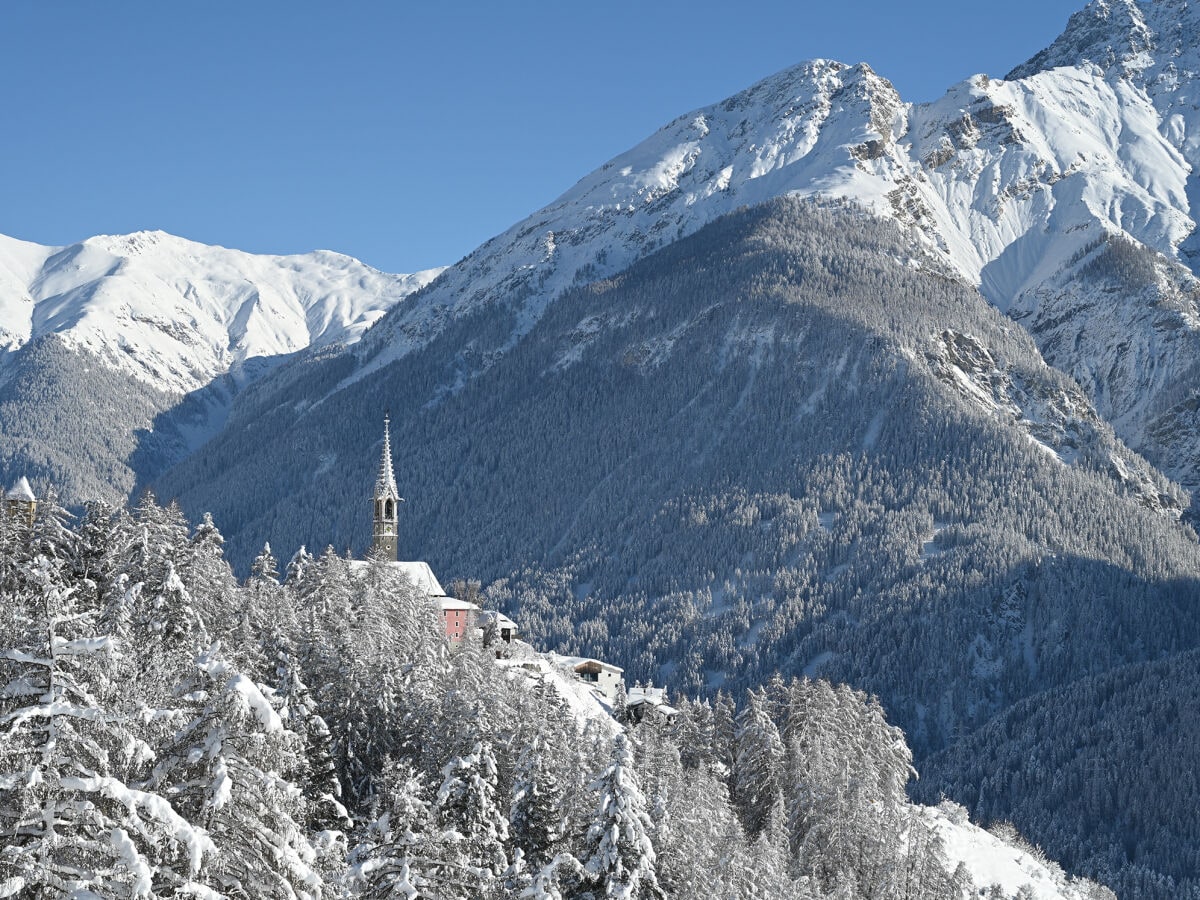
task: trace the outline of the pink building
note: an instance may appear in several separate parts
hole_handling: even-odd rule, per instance
[[[446,596],[437,597],[446,637],[452,646],[460,644],[477,626],[480,609],[476,604]]]

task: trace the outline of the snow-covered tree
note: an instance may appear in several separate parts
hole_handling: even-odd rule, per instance
[[[202,873],[202,884],[224,894],[260,897],[313,898],[321,896],[321,878],[314,868],[315,852],[305,832],[306,800],[300,787],[283,775],[293,767],[302,742],[285,725],[263,688],[224,659],[216,646],[198,658],[194,718],[181,730],[155,767],[151,784],[191,821],[204,827],[218,850]]]
[[[113,677],[118,645],[112,636],[95,632],[98,615],[93,596],[80,603],[72,577],[73,535],[64,527],[61,510],[48,502],[34,527],[19,591],[6,595],[0,630],[5,649],[0,652],[0,846],[0,891],[5,896],[149,897],[158,890],[185,889],[213,849],[204,832],[186,821],[161,797],[136,787],[151,753],[122,712],[122,685]]]
[[[385,790],[380,794],[388,800],[370,822],[362,841],[353,854],[351,880],[360,896],[373,900],[412,900],[440,897],[443,884],[441,873],[445,866],[444,854],[448,848],[440,830],[434,827],[433,816],[420,776],[411,766],[389,763],[381,777]]]
[[[446,833],[446,865],[439,876],[445,881],[456,884],[467,896],[483,898],[498,896],[504,886],[501,879],[510,865],[505,847],[508,839],[508,821],[498,804],[496,762],[490,746],[480,741],[468,755],[453,758],[442,769],[443,780],[436,798],[437,819]]]
[[[593,818],[585,839],[583,851],[579,858],[583,868],[584,882],[576,896],[628,900],[663,897],[655,873],[656,854],[650,837],[652,825],[634,766],[633,752],[628,739],[623,733],[614,738],[610,764],[592,785],[598,796]]]
[[[751,691],[745,706],[736,719],[735,758],[731,793],[749,837],[756,838],[764,829],[776,806],[782,803],[782,791],[780,779],[784,757],[784,750],[777,726],[771,719],[761,696]]]
[[[513,781],[512,798],[509,815],[511,839],[513,846],[521,852],[525,866],[539,871],[557,855],[564,837],[565,817],[563,807],[563,793],[553,768],[543,756],[543,741],[536,736],[532,743],[521,751]]]

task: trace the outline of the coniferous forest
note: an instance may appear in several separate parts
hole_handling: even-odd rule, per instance
[[[133,510],[92,504],[76,519],[50,501],[39,505],[35,520],[6,512],[0,525],[0,869],[0,897],[120,897],[677,898],[946,898],[976,891],[965,866],[949,866],[927,809],[906,800],[912,754],[875,699],[826,681],[776,679],[738,699],[678,700],[676,717],[631,724],[624,715],[580,717],[552,681],[501,663],[490,633],[449,652],[430,599],[378,560],[353,564],[330,549],[315,557],[302,550],[283,566],[266,547],[240,584],[223,556],[223,538],[209,516],[191,530],[176,507],[161,507],[147,494]],[[1080,880],[1068,896],[1110,897],[1108,890]]]

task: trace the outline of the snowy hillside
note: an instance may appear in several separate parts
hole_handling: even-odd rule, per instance
[[[405,275],[387,275],[348,257],[327,251],[291,256],[264,256],[199,244],[157,231],[120,236],[97,236],[66,248],[47,247],[0,236],[0,476],[29,475],[41,490],[53,485],[63,500],[74,505],[99,497],[114,502],[196,449],[222,428],[235,396],[297,350],[354,342],[387,310],[436,277],[440,269]]]
[[[426,344],[457,320],[497,303],[513,311],[508,334],[461,372],[452,388],[514,346],[564,288],[620,272],[634,260],[741,206],[788,194],[848,199],[915,229],[927,252],[1014,316],[1040,318],[1091,339],[1082,347],[1032,330],[1049,362],[1075,376],[1124,440],[1191,486],[1200,485],[1199,452],[1169,453],[1155,421],[1188,396],[1197,381],[1190,367],[1200,351],[1200,288],[1193,275],[1200,249],[1193,209],[1200,195],[1199,50],[1186,36],[1200,33],[1196,9],[1181,0],[1094,0],[1051,48],[1003,80],[980,75],[956,85],[934,103],[910,105],[872,68],[817,59],[789,68],[720,103],[687,113],[588,176],[554,202],[478,248],[413,305],[397,310],[357,348],[361,377]],[[1153,302],[1179,314],[1147,317],[1145,298],[1116,295],[1080,272],[1112,234],[1124,236],[1161,262]],[[1066,280],[1076,284],[1068,297],[1053,286]]]
[[[985,890],[998,885],[1004,897],[1019,897],[1023,900],[1088,900],[1101,897],[1094,883],[1074,881],[1065,876],[1060,866],[1023,841],[1013,829],[988,831],[970,822],[964,809],[951,802],[945,802],[937,807],[919,807],[921,814],[942,843],[947,869],[952,871],[961,863],[976,886]]]
[[[200,244],[159,232],[141,232],[129,235],[94,237],[66,248],[47,247],[0,236],[0,347],[9,353],[47,334],[57,334],[66,346],[86,350],[112,368],[168,393],[183,394],[204,387],[221,374],[238,372],[245,362],[339,341],[352,342],[398,301],[432,280],[440,269],[408,275],[387,275],[341,254],[323,251],[293,256],[264,256]]]
[[[905,793],[914,771],[904,736],[871,696],[827,681],[774,679],[763,691],[681,703],[669,717],[609,715],[588,686],[563,673],[560,659],[500,644],[487,646],[475,630],[450,653],[437,608],[423,589],[388,563],[297,553],[284,569],[266,547],[251,578],[239,584],[222,555],[222,536],[210,519],[190,533],[177,511],[144,498],[133,511],[92,508],[77,527],[60,508],[32,519],[0,513],[0,588],[9,614],[0,615],[0,858],[0,897],[140,898],[233,897],[292,900],[413,898],[695,900],[972,900],[1113,900],[1103,886],[1070,880],[1011,833],[997,836],[972,827],[959,807],[918,807]]]

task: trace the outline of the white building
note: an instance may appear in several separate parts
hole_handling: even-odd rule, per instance
[[[552,657],[559,668],[569,672],[575,679],[589,685],[605,699],[610,706],[616,703],[619,694],[623,686],[623,669],[593,658],[559,656],[554,654]]]
[[[500,640],[507,644],[511,644],[517,638],[519,631],[517,624],[504,614],[494,610],[484,610],[479,617],[479,624],[482,629],[494,624]]]
[[[673,721],[678,711],[666,703],[666,689],[647,686],[630,688],[627,693],[626,712],[631,722],[635,724],[644,720],[668,724]]]

